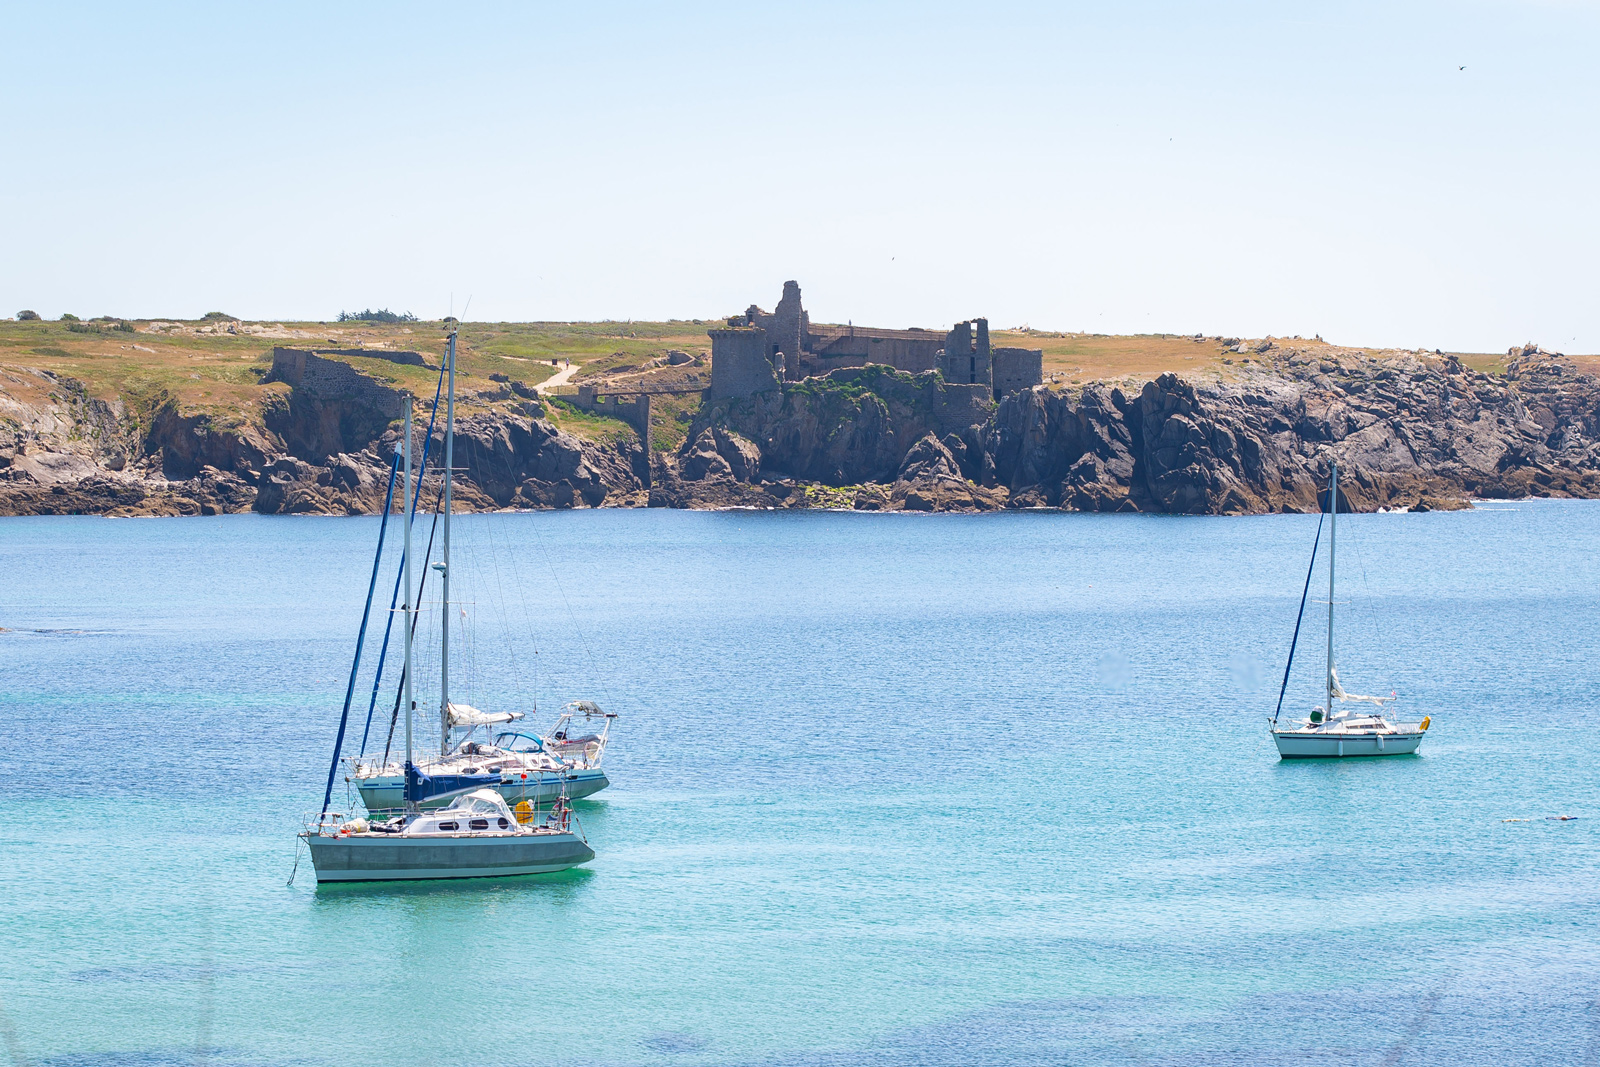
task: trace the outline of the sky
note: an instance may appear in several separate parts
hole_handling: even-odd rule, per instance
[[[709,318],[776,303],[785,279],[798,279],[813,320],[930,329],[980,315],[1002,328],[1322,337],[1344,343],[1494,352],[1529,340],[1565,352],[1600,352],[1596,254],[1600,243],[1600,3],[1589,2],[956,4],[545,4],[29,4],[8,4],[6,58],[0,73],[0,313],[194,317],[216,309],[249,319],[326,319],[368,306],[479,321]]]

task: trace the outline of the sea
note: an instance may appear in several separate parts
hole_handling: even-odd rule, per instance
[[[596,859],[565,874],[454,883],[319,885],[297,833],[320,808],[348,691],[345,756],[391,752],[399,626],[384,653],[401,523],[389,522],[360,669],[350,676],[381,524],[377,518],[0,519],[0,1046],[12,1063],[40,1065],[754,1065],[758,1066],[1600,1064],[1600,806],[1594,797],[1600,752],[1600,503],[1491,501],[1461,512],[1340,516],[1333,632],[1345,689],[1397,697],[1401,716],[1432,721],[1419,756],[1281,762],[1266,729],[1276,707],[1297,718],[1317,703],[1327,656],[1326,528],[1291,670],[1284,676],[1319,516],[1224,518],[1028,513],[957,515],[592,510],[457,517],[451,605],[429,584],[418,634],[418,700],[436,714],[441,620],[451,618],[452,697],[547,728],[567,702],[588,698],[616,715],[605,763],[612,785],[575,807]],[[332,808],[360,811],[338,767]],[[425,712],[416,743],[439,743]]]

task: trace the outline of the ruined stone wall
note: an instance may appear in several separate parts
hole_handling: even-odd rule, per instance
[[[712,340],[712,368],[711,395],[718,398],[746,396],[778,388],[780,381],[767,351],[767,330],[757,327],[729,327],[707,331]]]
[[[955,385],[946,383],[939,392],[935,407],[935,412],[942,433],[959,433],[969,427],[986,423],[993,408],[989,388],[984,385]]]
[[[423,356],[418,352],[410,351],[375,349],[331,349],[317,348],[309,351],[315,354],[325,356],[359,357],[378,359],[398,364],[418,366],[428,366]]]
[[[405,393],[378,382],[345,363],[320,357],[311,351],[275,347],[273,365],[264,381],[285,383],[293,387],[286,404],[267,407],[262,414],[267,428],[280,436],[291,454],[319,462],[333,454],[361,451],[383,434],[393,420],[403,417],[406,402]]]
[[[879,337],[864,333],[855,335],[846,334],[828,341],[825,346],[807,355],[806,364],[810,373],[821,374],[838,367],[859,366],[872,363],[888,366],[910,373],[920,373],[937,368],[941,342],[936,334],[924,339],[896,337]]]
[[[801,376],[801,359],[804,337],[804,327],[800,288],[795,280],[784,282],[783,294],[775,309],[768,326],[766,342],[770,356],[774,348],[784,356],[785,377],[795,379]]]
[[[646,393],[627,398],[621,395],[599,395],[594,385],[580,385],[576,397],[563,398],[585,411],[627,422],[640,434],[641,441],[648,441],[650,411],[650,398]]]
[[[998,401],[1004,396],[1042,383],[1042,350],[1011,347],[1000,347],[992,349],[993,384],[994,399]]]
[[[361,373],[350,365],[337,360],[323,358],[312,351],[275,347],[272,366],[264,382],[283,382],[315,399],[353,401],[366,404],[391,419],[402,417],[404,412],[404,394]]]
[[[949,383],[990,386],[992,382],[992,363],[987,320],[982,318],[959,323],[946,335],[943,353],[938,362],[938,369]]]

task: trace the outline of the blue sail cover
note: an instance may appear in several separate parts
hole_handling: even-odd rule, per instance
[[[499,774],[460,774],[432,775],[424,774],[409,761],[405,765],[405,802],[420,804],[432,799],[486,787],[492,788],[500,784]]]

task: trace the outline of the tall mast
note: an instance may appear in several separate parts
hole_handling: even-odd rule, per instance
[[[1336,557],[1336,535],[1338,492],[1338,476],[1336,460],[1333,464],[1330,485],[1330,536],[1327,647],[1327,665],[1325,719],[1332,717],[1335,688],[1334,661],[1334,592]]]
[[[406,710],[405,733],[407,778],[412,764],[412,723],[414,704],[412,684],[412,622],[413,606],[410,602],[413,590],[411,565],[412,549],[412,428],[413,409],[412,398],[408,395],[405,403],[404,426],[404,464],[405,468],[403,565],[405,588],[403,609],[404,645],[404,697]]]
[[[441,755],[447,754],[447,745],[449,722],[449,632],[450,610],[452,478],[453,472],[453,433],[457,336],[456,327],[452,327],[447,348],[448,384],[444,463],[442,577],[441,670],[441,738],[440,747]]]

